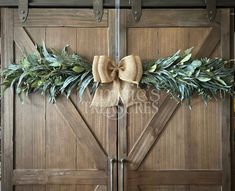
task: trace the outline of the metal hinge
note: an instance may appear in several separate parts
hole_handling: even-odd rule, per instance
[[[131,3],[132,9],[132,14],[135,21],[136,22],[138,22],[140,20],[142,13],[142,4],[141,0],[129,0],[130,5]]]
[[[216,0],[205,0],[207,12],[208,12],[208,17],[210,22],[213,22],[215,20],[216,16],[216,11],[217,13],[216,6]]]
[[[27,19],[28,15],[28,10],[29,12],[28,7],[28,0],[19,0],[18,9],[19,18],[20,22],[24,23]]]
[[[93,10],[95,17],[98,22],[101,22],[102,21],[103,13],[103,0],[93,0]]]

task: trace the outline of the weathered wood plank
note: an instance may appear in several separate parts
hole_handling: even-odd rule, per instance
[[[219,27],[212,27],[212,28],[206,37],[202,42],[201,46],[196,47],[194,51],[196,52],[196,57],[200,58],[203,57],[210,57],[213,52],[215,49],[218,43],[220,42],[221,30]]]
[[[187,27],[185,26],[192,27],[202,27],[217,26],[220,21],[219,19],[220,17],[220,13],[218,10],[215,22],[210,22],[208,19],[208,15],[206,10],[204,9],[196,9],[198,10],[192,9],[162,9],[158,10],[150,9],[145,9],[147,10],[143,10],[141,18],[139,22],[135,22],[133,18],[132,13],[131,11],[128,11],[127,18],[128,18],[127,22],[129,27]]]
[[[129,166],[130,166],[130,169],[135,170],[137,170],[141,163],[142,162],[153,145],[159,137],[163,131],[166,126],[167,123],[170,119],[179,106],[180,104],[176,103],[178,102],[168,96],[166,98],[160,107],[158,112],[154,115],[152,119],[137,141],[132,149],[129,154],[127,160],[131,162]]]
[[[97,168],[100,169],[107,169],[107,155],[102,147],[96,139],[85,122],[84,121],[81,116],[76,109],[73,104],[70,100],[63,99],[59,99],[55,104],[57,108],[71,127],[73,130],[79,142],[84,146],[92,153],[94,153],[93,157],[96,163]]]
[[[25,51],[28,53],[36,53],[38,56],[39,54],[37,50],[36,45],[32,40],[33,39],[30,39],[29,35],[28,35],[23,27],[15,27],[14,30],[14,40],[17,46],[21,51],[23,53],[25,53]]]
[[[15,168],[24,169],[32,169],[34,168],[39,169],[43,169],[46,167],[45,146],[45,134],[45,97],[41,95],[34,95],[29,97],[25,96],[23,97],[24,103],[17,98],[15,100],[15,127],[14,134],[15,148],[14,146],[15,154]],[[45,28],[30,28],[32,29],[27,29],[27,33],[32,37],[28,40],[31,42],[32,48],[34,48],[34,43],[39,43],[43,40],[45,40]],[[28,186],[15,187],[15,191],[45,191],[46,187],[42,185],[40,186],[31,186],[31,188]],[[16,63],[23,55],[21,50],[24,46],[22,45],[19,50],[18,46],[15,46],[15,57]],[[14,29],[15,37],[23,35],[18,33]],[[30,113],[32,117],[28,117]],[[26,39],[30,37],[26,37]]]
[[[3,155],[2,159],[3,163],[2,174],[2,190],[11,191],[13,190],[12,184],[13,168],[13,155],[14,157],[13,149],[13,145],[14,113],[14,92],[10,89],[5,92],[1,100],[2,110],[1,108],[2,117],[1,115],[2,136],[3,134],[2,141],[2,155]],[[13,10],[7,8],[1,9],[2,17],[1,23],[2,25],[1,29],[2,33],[1,35],[2,39],[2,46],[1,51],[2,49],[1,59],[2,67],[5,68],[10,64],[14,62],[13,47],[13,35],[14,37],[13,30]]]
[[[118,134],[118,145],[117,156],[119,161],[127,158],[128,152],[127,136],[128,136],[127,132],[128,124],[127,115],[128,108],[126,108],[121,104],[119,104],[117,110],[118,114],[117,112]],[[116,51],[116,62],[123,57],[127,55],[127,34],[126,15],[126,10],[121,10],[120,13],[120,33],[121,35],[119,39],[116,39],[120,41],[115,43],[119,43],[120,47],[116,45],[117,50]],[[127,176],[125,176],[122,180],[121,176],[122,171],[120,163],[118,163],[118,174],[120,178],[118,178],[118,188],[123,188],[122,184],[125,184],[124,185],[124,190],[127,190]],[[118,30],[116,27],[116,31],[115,35],[118,36]],[[125,175],[127,171],[125,167],[124,172]]]
[[[230,134],[230,130],[231,128],[230,123],[231,117],[230,119],[231,111],[230,112],[231,104],[231,99],[227,98],[223,100],[222,105],[221,115],[222,115],[222,122],[221,126],[222,130],[222,165],[223,171],[222,178],[223,176],[222,183],[222,191],[231,190],[231,161]],[[231,36],[230,31],[230,9],[224,9],[223,11],[222,9],[221,20],[221,56],[225,59],[230,59],[230,40]]]
[[[39,26],[50,27],[48,26],[54,27],[52,26],[58,27],[62,26],[75,27],[107,27],[108,23],[107,18],[108,14],[107,10],[104,10],[104,14],[101,22],[96,22],[93,12],[91,9],[31,9],[29,10],[29,14],[26,22],[22,24],[19,20],[18,14],[18,10],[14,8],[14,25],[17,26],[25,26],[32,27]]]
[[[14,170],[14,176],[13,181],[14,185],[26,185],[39,184],[43,185],[50,184],[55,184],[59,185],[70,184],[72,185],[77,184],[107,184],[107,174],[105,171],[93,170],[72,170],[62,169],[64,170],[56,169],[16,169],[18,170]]]
[[[143,170],[145,171],[129,171],[128,174],[128,183],[129,183],[133,185],[221,185],[222,183],[222,171],[216,170],[172,170],[152,171],[154,170],[149,171]]]
[[[169,106],[173,108],[172,109],[168,114],[168,111],[164,112],[164,104],[154,116],[149,124],[152,127],[147,127],[143,132],[142,134],[133,147],[128,156],[128,160],[131,162],[130,167],[130,169],[136,170],[140,165],[155,142],[163,131],[164,130],[164,126],[168,121],[171,117],[171,116],[178,107],[178,105],[176,101],[168,98],[168,100],[175,102],[172,106]],[[201,56],[210,56],[213,51],[218,43],[220,39],[218,35],[219,34],[220,34],[219,30],[217,27],[213,27],[199,48],[196,49],[195,52],[196,57]],[[167,121],[165,121],[163,126],[159,125],[157,118],[162,119],[164,118],[165,117]],[[157,133],[151,131],[156,131],[153,129],[157,129]],[[168,103],[164,101],[165,105],[166,104]],[[213,33],[218,32],[218,34]],[[160,116],[162,115],[167,115],[165,116]],[[166,113],[164,114],[161,113]]]
[[[117,160],[118,137],[118,131],[117,126],[118,122],[117,117],[118,114],[117,107],[116,107],[107,108],[107,110],[108,118],[107,116],[108,130],[108,148],[107,152],[109,157],[109,159],[113,159]],[[109,10],[108,17],[108,44],[108,55],[113,58],[115,58],[115,10]],[[108,177],[109,175],[108,187],[106,187],[106,190],[111,190],[111,181],[110,176],[111,178],[110,169],[111,165],[109,162],[109,170]],[[114,178],[113,183],[113,191],[117,191],[117,178]],[[117,173],[117,165],[113,165],[113,175],[114,177]]]

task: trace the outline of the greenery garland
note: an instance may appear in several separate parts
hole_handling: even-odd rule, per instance
[[[20,97],[22,93],[28,94],[37,92],[49,96],[49,101],[54,103],[59,95],[64,95],[68,98],[74,90],[76,90],[81,99],[85,90],[87,87],[92,95],[100,84],[93,82],[92,69],[92,64],[78,54],[72,54],[67,51],[68,45],[61,51],[46,48],[45,44],[43,42],[43,46],[37,46],[38,54],[28,54],[16,64],[11,64],[5,69],[1,73],[4,90],[11,87],[15,88],[16,92]],[[198,94],[206,101],[211,98],[216,98],[219,92],[222,96],[226,94],[234,95],[234,83],[233,79],[234,67],[230,66],[231,61],[227,61],[220,58],[208,59],[210,58],[192,59],[191,48],[181,53],[178,51],[174,54],[168,57],[144,62],[143,67],[144,72],[140,84],[141,89],[152,86],[158,90],[163,90],[170,94],[173,97],[181,101],[191,98],[194,93]]]

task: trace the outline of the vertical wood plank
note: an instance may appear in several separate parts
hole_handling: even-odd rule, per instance
[[[222,130],[222,165],[223,171],[222,190],[224,191],[231,190],[231,153],[230,146],[231,142],[230,131],[230,118],[231,110],[230,112],[231,99],[227,98],[223,100],[222,105],[222,109],[221,113],[222,117],[222,122],[221,126]],[[221,54],[224,59],[230,59],[230,40],[231,36],[230,25],[230,9],[222,9],[221,14]]]
[[[15,113],[18,113],[15,117],[15,162],[16,160],[15,168],[22,169],[45,169],[45,117],[44,119],[45,111],[45,97],[41,95],[31,95],[28,99],[25,95],[23,105],[20,100],[16,97],[15,104]],[[36,43],[41,44],[45,37],[45,28],[28,28],[27,31],[27,36],[24,36],[28,39],[32,39],[32,44]],[[45,191],[45,186],[33,186],[16,186],[15,190],[17,191],[21,190],[28,191]],[[17,60],[23,57],[21,50],[25,47],[21,45],[20,47],[15,47],[15,59]],[[17,30],[14,30],[15,36],[17,36],[17,39],[21,38],[22,33]],[[28,117],[30,113],[31,117]]]
[[[107,152],[110,160],[111,159],[117,160],[118,137],[117,130],[117,108],[115,107],[111,107],[113,108],[107,108],[108,118],[107,116],[108,130],[107,134],[108,139],[107,144],[108,142],[108,147]],[[115,14],[115,10],[111,9],[113,10],[109,10],[108,15],[108,55],[113,58],[115,58]],[[117,189],[117,181],[118,177],[116,176],[117,174],[117,163],[114,163],[113,168],[113,174],[114,178],[113,185],[113,191],[116,191]],[[108,189],[106,190],[111,190],[110,184],[111,182],[110,177],[108,183]],[[112,176],[111,175],[109,170],[108,177]],[[110,169],[110,163],[109,165],[109,169]]]
[[[108,131],[106,114],[106,108],[102,109],[98,108],[90,107],[90,105],[92,98],[89,92],[90,91],[86,91],[83,97],[82,103],[80,99],[75,93],[72,98],[79,112],[99,142],[106,151],[108,143],[107,140],[107,131]],[[108,55],[108,32],[107,28],[77,28],[77,52],[81,55],[87,59],[92,63],[93,57],[95,55]],[[77,159],[77,167],[80,169],[93,169],[97,168],[94,162],[93,157],[93,153],[86,150],[82,148],[82,144],[78,144],[77,149],[78,156]]]
[[[2,141],[3,166],[2,171],[2,190],[6,191],[10,191],[13,190],[12,184],[13,166],[13,143],[14,115],[14,98],[13,91],[9,89],[4,93],[2,101],[2,109],[1,113],[3,114],[1,121],[3,134]],[[13,24],[13,10],[11,9],[6,8],[2,9],[2,18],[1,22],[2,26],[2,36],[1,34],[2,40],[2,56],[1,60],[2,66],[4,69],[8,65],[14,61],[13,50],[13,40],[14,36],[13,33],[14,29]]]
[[[235,22],[234,24],[235,20],[234,14],[235,16],[235,11],[233,8],[231,11],[231,23],[230,21],[231,27],[230,25],[231,37],[230,44],[231,48],[230,53],[231,51],[231,58],[234,59],[235,53],[234,49],[235,41],[234,42],[235,32],[234,28]],[[232,141],[231,142],[231,149],[232,153],[231,157],[232,163],[231,170],[232,168],[231,178],[232,186],[231,184],[232,190],[235,190],[235,143]],[[231,120],[231,140],[234,140],[235,140],[235,114],[234,110],[232,111],[233,115],[233,120]]]
[[[122,104],[119,104],[118,107],[118,120],[118,159],[119,161],[122,159],[126,159],[128,154],[127,135],[127,115],[126,110]],[[120,46],[118,51],[120,51],[119,56],[120,54],[120,58],[126,56],[127,52],[127,37],[126,14],[126,10],[121,10],[120,13]],[[122,189],[123,183],[124,185],[124,190],[127,190],[127,171],[125,167],[124,169],[124,178],[121,178],[122,171],[120,163],[118,162],[118,188]],[[124,182],[124,183],[122,182],[123,180]],[[126,166],[125,164],[124,167]]]
[[[77,155],[76,144],[77,146],[76,138],[72,130],[67,122],[56,108],[56,106],[50,103],[46,103],[46,168],[53,169],[76,169],[76,163]],[[68,44],[70,44],[70,50],[76,50],[76,28],[66,28],[57,27],[53,28],[46,28],[46,43],[48,47],[52,47],[57,49],[61,49]],[[47,191],[62,190],[76,191],[76,185],[69,186],[63,186],[57,185],[59,186],[47,186]]]

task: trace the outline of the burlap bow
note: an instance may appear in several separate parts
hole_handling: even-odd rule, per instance
[[[142,102],[147,100],[145,92],[138,87],[139,82],[141,79],[143,72],[142,64],[139,56],[130,55],[124,58],[117,65],[113,60],[106,56],[95,56],[93,62],[92,71],[95,82],[100,82],[100,85],[96,91],[91,104],[92,106],[101,107],[110,107],[118,105],[120,99],[126,107],[127,107],[136,103]]]

